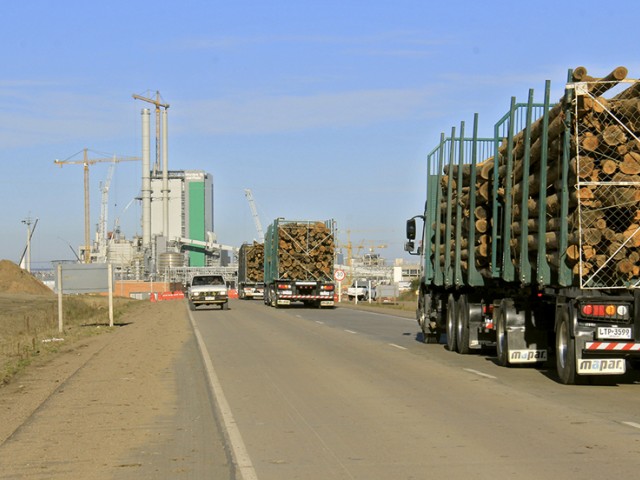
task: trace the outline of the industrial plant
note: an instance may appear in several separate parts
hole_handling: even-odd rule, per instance
[[[235,287],[238,283],[238,252],[240,247],[220,244],[214,231],[214,187],[212,174],[201,170],[170,170],[168,158],[168,104],[163,102],[157,91],[154,98],[133,94],[134,99],[152,104],[155,108],[155,158],[152,159],[151,111],[148,107],[141,110],[141,157],[116,156],[94,157],[84,148],[82,159],[55,160],[55,165],[82,165],[84,170],[84,244],[78,247],[77,260],[85,264],[109,264],[113,268],[117,294],[143,298],[154,292],[181,289],[195,273],[222,275],[229,286]],[[125,209],[135,201],[141,202],[141,234],[129,238],[122,232],[118,218],[110,231],[107,226],[108,195],[113,171],[117,163],[127,161],[141,161],[140,193]],[[360,255],[365,243],[353,246],[347,230],[347,244],[336,243],[334,269],[346,272],[345,287],[354,279],[366,278],[377,284],[397,283],[407,278],[403,266],[387,267],[383,258],[373,250],[387,245],[370,245],[366,254]],[[91,235],[89,187],[89,167],[99,162],[110,163],[106,181],[101,187],[101,212],[93,241]],[[260,242],[264,242],[264,235],[251,190],[244,189]]]
[[[213,229],[213,178],[210,173],[199,170],[170,170],[168,159],[168,104],[162,102],[158,91],[155,99],[136,95],[132,97],[155,105],[155,162],[151,158],[151,113],[149,107],[141,110],[142,140],[142,157],[120,157],[90,158],[86,148],[82,160],[55,160],[56,165],[77,164],[84,167],[85,195],[84,244],[78,248],[78,260],[84,263],[108,263],[112,265],[117,282],[138,284],[142,282],[173,284],[183,284],[192,269],[205,270],[221,274],[233,285],[237,274],[236,259],[237,248],[219,244]],[[139,201],[142,207],[142,235],[128,238],[122,233],[117,220],[112,231],[107,231],[106,214],[109,187],[114,165],[122,161],[141,161],[141,185]],[[102,187],[102,205],[101,216],[95,235],[95,240],[91,241],[89,210],[89,166],[99,162],[111,162],[107,180]]]

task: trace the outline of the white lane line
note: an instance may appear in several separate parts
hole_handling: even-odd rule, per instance
[[[640,429],[640,424],[633,422],[620,422],[628,426],[635,428]]]
[[[355,334],[357,334],[357,332],[351,330],[345,329],[344,331],[348,333]]]
[[[353,309],[353,310],[361,313],[365,313],[370,315],[381,316],[391,317],[403,320],[410,322],[416,322],[416,318],[410,318],[397,315],[394,315],[392,312],[388,313],[383,313],[373,312],[365,310],[361,310]]]
[[[187,310],[197,341],[205,367],[207,374],[211,393],[217,404],[225,427],[235,461],[237,470],[240,474],[241,480],[258,480],[258,478],[241,435],[238,427],[225,396],[202,337],[192,315],[191,311]]]
[[[389,345],[398,349],[405,350],[407,350],[407,348],[401,346],[393,343],[390,343]]]
[[[491,379],[497,379],[497,377],[491,375],[472,369],[464,368],[463,370],[474,374],[479,376]]]

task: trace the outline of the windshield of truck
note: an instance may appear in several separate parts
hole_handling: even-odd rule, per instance
[[[224,285],[224,281],[222,277],[214,276],[201,276],[199,277],[194,277],[192,283],[194,286],[203,285]]]

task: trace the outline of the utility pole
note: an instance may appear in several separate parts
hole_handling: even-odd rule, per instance
[[[33,224],[35,229],[38,219],[35,220],[35,223],[33,223],[31,217],[29,215],[26,219],[22,220],[23,224],[27,225],[27,242],[25,251],[20,261],[21,267],[24,260],[24,268],[27,272],[31,273],[31,241],[33,230],[32,232],[31,225]]]

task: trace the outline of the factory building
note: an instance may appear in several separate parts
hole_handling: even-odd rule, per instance
[[[213,180],[211,174],[198,170],[168,171],[168,224],[165,229],[163,218],[163,179],[161,174],[151,176],[151,238],[164,239],[169,244],[175,244],[180,239],[189,239],[183,245],[188,257],[187,265],[198,267],[207,266],[207,259],[202,248],[194,248],[201,242],[205,243],[211,241],[209,232],[213,232],[214,219],[213,214]],[[167,249],[159,248],[160,253]]]

